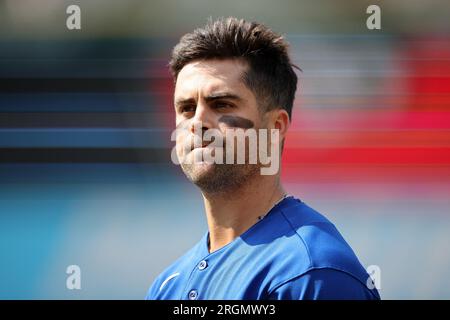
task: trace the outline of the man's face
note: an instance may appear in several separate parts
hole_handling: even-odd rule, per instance
[[[225,130],[230,129],[241,128],[245,130],[251,128],[257,129],[265,127],[265,122],[261,115],[255,95],[243,83],[242,77],[247,68],[246,64],[238,60],[226,59],[228,60],[199,60],[188,64],[179,72],[176,84],[174,98],[176,114],[176,123],[177,129],[184,129],[177,135],[176,144],[177,155],[186,176],[203,190],[209,192],[221,192],[238,187],[254,175],[259,173],[260,166],[256,164],[234,164],[196,163],[193,158],[195,153],[201,151],[201,148],[193,148],[193,138],[196,133],[193,127],[201,125],[202,130],[215,129],[222,134],[225,149],[227,142],[225,138]]]

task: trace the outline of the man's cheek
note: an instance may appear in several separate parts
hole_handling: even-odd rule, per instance
[[[176,145],[176,150],[178,157],[183,157],[185,154],[184,150],[185,148],[183,142],[183,140],[177,140]]]

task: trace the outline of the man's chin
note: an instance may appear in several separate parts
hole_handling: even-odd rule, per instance
[[[206,179],[215,173],[214,172],[216,164],[212,163],[204,162],[195,162],[197,163],[189,164],[182,164],[182,168],[185,173],[192,182],[195,183],[202,180]]]

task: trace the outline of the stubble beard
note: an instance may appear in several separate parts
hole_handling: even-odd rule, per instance
[[[218,164],[214,163],[210,164],[183,164],[182,162],[181,166],[184,173],[189,180],[201,189],[202,192],[210,194],[226,193],[238,190],[257,176],[260,172],[261,165],[257,164]]]

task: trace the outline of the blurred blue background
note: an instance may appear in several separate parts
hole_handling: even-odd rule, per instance
[[[450,299],[450,253],[448,247],[450,243],[450,42],[448,16],[449,3],[444,1],[286,1],[274,2],[262,0],[215,2],[203,0],[187,1],[55,1],[0,1],[0,299],[143,299],[152,281],[164,268],[197,242],[206,231],[203,204],[198,190],[186,180],[180,169],[170,161],[170,134],[173,129],[172,95],[173,85],[167,67],[170,51],[181,35],[205,23],[208,17],[233,16],[259,21],[286,35],[294,62],[302,68],[290,134],[287,139],[281,176],[287,190],[332,220],[355,251],[364,266],[377,265],[381,271],[381,296],[385,299]],[[66,7],[76,3],[81,7],[82,29],[70,31],[66,27]],[[381,6],[382,30],[366,29],[366,9],[371,3]],[[81,290],[68,290],[66,269],[70,264],[81,267]]]

